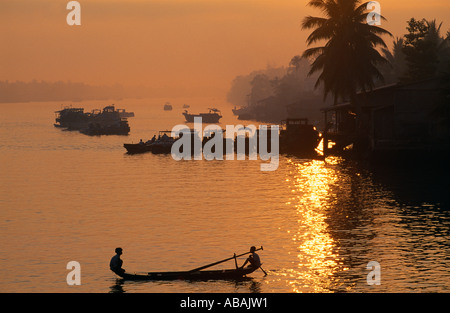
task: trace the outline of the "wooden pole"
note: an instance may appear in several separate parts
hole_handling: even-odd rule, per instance
[[[323,137],[323,151],[324,157],[327,157],[328,155],[328,126],[327,115],[327,111],[324,112],[325,125]]]
[[[201,267],[199,267],[189,271],[190,272],[194,272],[199,271],[206,268],[211,267],[218,264],[228,261],[234,258],[235,258],[251,253],[250,250],[249,252],[243,253],[239,255],[234,255],[233,257],[227,258],[223,260],[212,263]],[[262,245],[261,247],[255,250],[256,251],[263,250],[263,249]]]

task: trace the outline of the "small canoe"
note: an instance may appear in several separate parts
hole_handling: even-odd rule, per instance
[[[125,272],[123,273],[115,273],[119,276],[126,280],[235,280],[242,279],[246,275],[253,272],[258,268],[250,267],[244,268],[230,269],[218,270],[196,271],[164,272],[151,272],[143,274],[133,274]]]

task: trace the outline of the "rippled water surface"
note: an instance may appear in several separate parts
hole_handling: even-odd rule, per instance
[[[59,103],[0,104],[0,244],[1,292],[296,292],[444,292],[450,290],[449,193],[448,172],[437,169],[368,168],[337,158],[328,158],[325,162],[282,156],[277,171],[260,172],[261,161],[174,161],[170,155],[126,155],[123,143],[149,139],[156,132],[183,123],[182,101],[172,101],[174,111],[162,111],[165,100],[122,100],[115,105],[135,112],[136,117],[130,119],[131,132],[129,136],[111,136],[91,137],[53,127],[55,111],[61,108]],[[166,282],[122,282],[110,271],[108,265],[116,246],[124,248],[124,268],[131,272],[187,270],[247,251],[250,245],[265,247],[259,253],[268,276],[259,271],[251,274],[252,279],[244,281]],[[73,260],[81,263],[81,286],[68,286],[66,264]],[[381,267],[381,285],[367,285],[368,265],[369,261],[377,261]],[[242,123],[233,117],[230,108],[223,106],[221,125]],[[191,111],[199,111],[222,103],[203,100],[191,103]],[[83,106],[88,110],[111,104],[107,102],[86,102]],[[219,266],[233,269],[234,261]]]

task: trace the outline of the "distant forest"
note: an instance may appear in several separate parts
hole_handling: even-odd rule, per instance
[[[287,67],[268,67],[262,70],[256,70],[246,75],[237,76],[233,81],[227,95],[227,101],[238,108],[241,108],[240,114],[247,119],[268,122],[280,122],[288,117],[303,118],[307,118],[315,124],[321,120],[320,108],[329,104],[329,101],[323,99],[323,94],[320,87],[315,90],[314,86],[317,79],[317,75],[308,76],[310,65],[309,61],[299,56],[294,56]]]
[[[101,100],[128,98],[143,98],[149,95],[153,91],[141,86],[137,87],[125,87],[119,84],[108,86],[94,86],[83,83],[58,81],[54,82],[40,81],[34,80],[30,82],[14,81],[16,82],[4,81],[0,81],[0,103],[32,102],[51,101],[70,101]]]
[[[288,117],[299,118],[307,118],[316,125],[321,123],[320,107],[333,105],[331,97],[324,98],[323,82],[318,79],[320,71],[311,71],[314,59],[305,57],[305,52],[303,56],[294,56],[287,67],[274,68],[270,67],[243,75],[238,76],[233,80],[227,96],[227,101],[237,107],[239,115],[245,119],[272,122],[278,122]],[[376,77],[373,82],[374,88],[389,84],[413,82],[450,72],[450,31],[443,35],[441,31],[442,24],[435,20],[417,19],[411,18],[407,23],[407,34],[394,39],[391,50],[386,47],[381,49],[380,55],[388,61],[383,64],[376,64],[383,79]],[[350,99],[340,99],[342,103]],[[316,82],[320,82],[315,89]]]

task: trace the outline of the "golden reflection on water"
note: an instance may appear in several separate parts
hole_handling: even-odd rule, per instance
[[[298,220],[298,227],[293,233],[292,240],[295,244],[298,252],[296,261],[298,265],[287,272],[288,282],[293,292],[301,292],[306,290],[312,292],[323,292],[330,291],[335,273],[344,270],[338,251],[338,246],[328,231],[326,211],[332,200],[329,196],[332,191],[330,187],[335,184],[338,178],[333,166],[338,161],[334,159],[327,159],[327,162],[312,160],[306,162],[292,159],[288,161],[290,168],[288,180],[292,193],[288,204],[296,209]]]

